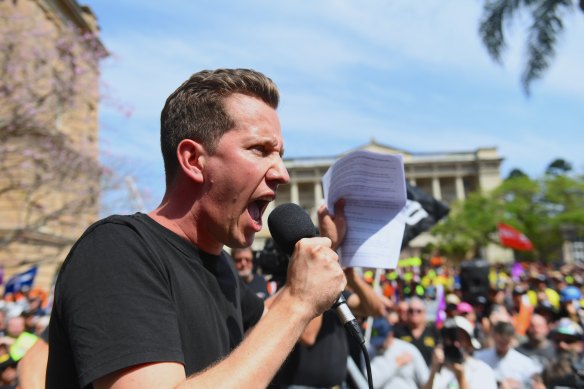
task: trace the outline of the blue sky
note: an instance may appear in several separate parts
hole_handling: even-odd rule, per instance
[[[280,113],[287,157],[330,156],[367,143],[373,138],[381,143],[412,152],[457,151],[496,146],[504,159],[502,171],[504,177],[512,168],[519,168],[533,176],[540,176],[549,162],[559,157],[569,160],[579,172],[584,171],[584,71],[584,14],[578,11],[565,16],[566,29],[557,47],[557,55],[544,79],[533,84],[531,98],[524,94],[519,81],[523,64],[525,17],[520,17],[509,29],[509,40],[502,67],[491,60],[477,35],[482,0],[421,1],[399,0],[294,0],[212,0],[188,1],[84,0],[97,16],[103,42],[113,55],[101,65],[105,93],[111,97],[103,99],[100,115],[102,153],[123,156],[130,174],[134,175],[148,209],[155,207],[163,195],[164,177],[159,148],[159,116],[166,97],[191,74],[199,70],[222,67],[246,67],[262,71],[278,84],[281,92]],[[120,103],[132,109],[132,115],[126,118],[116,107]]]

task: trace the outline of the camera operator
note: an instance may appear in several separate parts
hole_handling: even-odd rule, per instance
[[[425,389],[448,389],[452,388],[469,389],[475,388],[488,389],[496,389],[497,385],[493,370],[485,363],[476,359],[472,355],[475,349],[480,349],[480,344],[473,334],[472,324],[466,319],[458,315],[445,321],[444,326],[441,331],[443,346],[434,348],[429,379],[423,387]]]

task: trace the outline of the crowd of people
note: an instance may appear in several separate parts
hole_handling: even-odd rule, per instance
[[[484,283],[477,288],[466,288],[460,266],[447,265],[403,267],[378,274],[374,271],[359,271],[359,276],[376,295],[383,309],[373,320],[362,320],[362,332],[372,334],[369,340],[374,386],[379,388],[537,388],[584,387],[584,334],[581,315],[584,304],[584,267],[578,264],[556,265],[537,263],[524,263],[487,265],[482,261],[477,271],[484,275]],[[262,279],[262,285],[269,285],[274,282],[271,274],[263,274],[262,266],[254,266],[250,249],[246,272]],[[348,374],[338,387],[357,387],[353,378]],[[258,295],[269,296],[270,292],[264,287]],[[363,367],[363,360],[357,357],[355,361]],[[476,274],[471,282],[478,283]]]
[[[34,377],[26,371],[22,372],[23,360],[31,357],[28,351],[40,343],[46,342],[46,331],[49,321],[50,309],[48,305],[48,291],[38,288],[31,289],[26,288],[15,293],[6,294],[0,301],[0,389],[14,389],[22,386],[21,377],[25,375],[34,380],[38,374]]]

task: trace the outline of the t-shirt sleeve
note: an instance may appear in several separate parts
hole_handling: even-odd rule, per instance
[[[176,314],[168,286],[168,279],[160,259],[148,252],[147,246],[138,233],[128,226],[115,224],[99,225],[78,242],[62,271],[56,292],[55,307],[59,310],[72,352],[80,383],[84,387],[97,379],[117,370],[140,364],[154,362],[175,362],[184,363]]]

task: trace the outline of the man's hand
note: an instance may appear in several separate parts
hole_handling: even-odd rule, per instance
[[[443,349],[439,346],[437,346],[434,350],[432,355],[431,366],[431,370],[435,372],[439,370],[442,365],[444,364],[445,358]]]
[[[340,199],[335,203],[334,208],[335,213],[334,217],[330,214],[327,208],[324,204],[318,209],[318,221],[320,236],[327,237],[331,240],[332,245],[331,246],[333,250],[337,250],[344,238],[347,230],[344,208],[346,203],[344,199]]]
[[[346,279],[338,261],[338,255],[331,248],[331,242],[329,238],[318,237],[314,238],[304,238],[297,242],[289,264],[286,286],[291,297],[308,309],[312,318],[321,314],[332,306],[346,286]]]
[[[395,361],[397,366],[400,367],[401,367],[409,363],[413,360],[413,355],[407,352],[405,352],[396,357]]]

